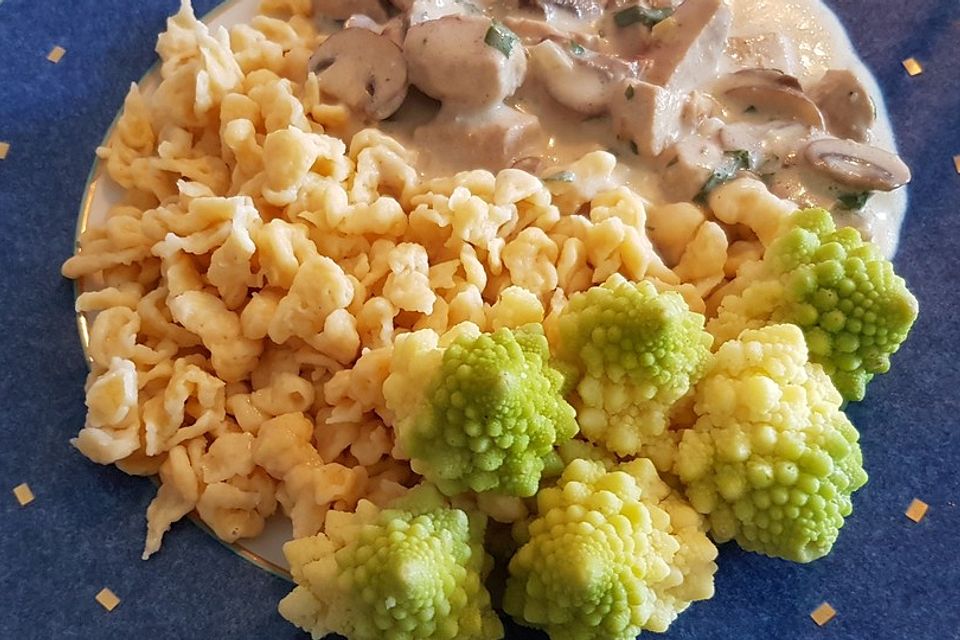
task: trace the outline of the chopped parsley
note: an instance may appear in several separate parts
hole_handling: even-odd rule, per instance
[[[519,43],[519,39],[516,34],[500,22],[493,21],[486,34],[484,40],[485,43],[501,52],[504,56],[509,58],[514,47]]]
[[[585,52],[585,48],[581,45],[575,41],[571,41],[569,46],[570,50],[574,55],[579,56],[583,55]]]
[[[652,27],[668,18],[674,13],[674,9],[670,8],[663,8],[657,9],[633,5],[614,14],[614,21],[617,26],[623,28],[634,24],[641,23],[648,27]]]
[[[552,182],[571,183],[575,181],[576,177],[574,173],[569,171],[560,171],[543,178],[543,182]]]
[[[634,85],[628,85],[625,91],[625,98],[628,100],[632,100],[635,94],[635,90],[633,86]]]
[[[734,150],[725,152],[723,160],[707,180],[695,198],[695,202],[704,203],[710,192],[718,186],[733,179],[738,172],[752,167],[752,158],[750,152],[746,150]]]
[[[864,191],[862,192],[857,192],[842,194],[838,196],[837,201],[839,208],[849,211],[861,211],[869,199],[874,194],[870,191]]]

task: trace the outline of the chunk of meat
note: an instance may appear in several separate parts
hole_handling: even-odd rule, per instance
[[[795,50],[789,46],[787,40],[781,33],[765,33],[760,35],[731,37],[727,39],[726,53],[741,68],[751,68],[774,69],[790,75],[796,75],[799,69]]]
[[[663,185],[667,196],[675,201],[692,201],[700,192],[715,170],[723,162],[723,152],[715,140],[693,135],[683,139],[673,147],[669,155],[671,156],[663,172]]]
[[[496,105],[515,92],[523,81],[526,70],[526,57],[524,48],[514,34],[502,26],[495,26],[490,18],[477,15],[454,15],[421,23],[409,29],[405,39],[404,46],[411,82],[426,94],[448,105],[455,105],[462,109],[476,109]]]
[[[876,118],[875,106],[868,92],[854,73],[848,70],[839,70],[833,69],[827,71],[821,79],[809,90],[809,95],[819,107],[825,119],[829,131],[838,137],[851,139],[861,143],[867,141],[868,132]]]
[[[683,108],[683,98],[676,92],[643,81],[625,80],[618,85],[613,93],[610,108],[614,129],[619,137],[633,142],[639,154],[644,156],[653,157],[660,155],[665,148],[677,140],[681,131],[681,119]]]
[[[335,32],[320,45],[310,61],[310,68],[317,73],[321,90],[347,105],[352,109],[376,120],[384,119],[396,111],[404,100],[407,90],[407,68],[400,48],[386,36],[378,34],[368,29],[355,27]]]
[[[439,19],[446,16],[457,15],[478,15],[482,13],[479,7],[466,0],[406,0],[402,3],[408,5],[401,9],[406,12],[408,25],[410,27],[426,22]]]
[[[485,168],[495,171],[512,165],[521,158],[538,155],[542,147],[542,134],[539,121],[536,117],[504,105],[500,105],[471,115],[448,108],[443,108],[435,120],[417,129],[414,136],[417,144],[428,152],[433,150],[455,169]]]
[[[561,104],[586,115],[598,115],[607,111],[609,103],[625,78],[635,78],[637,74],[636,66],[616,58],[583,50],[579,55],[553,41],[544,41],[530,49],[530,71],[539,78],[548,93]]]
[[[356,14],[366,15],[378,23],[385,22],[388,18],[387,12],[380,0],[313,0],[314,14],[337,20],[345,20]]]
[[[723,53],[732,23],[732,12],[723,0],[685,0],[671,17],[657,25],[653,33],[655,42],[649,53],[652,63],[645,78],[648,82],[679,91],[687,91],[702,85],[716,76],[719,62]]]

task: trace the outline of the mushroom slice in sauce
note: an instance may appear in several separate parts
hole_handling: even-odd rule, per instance
[[[344,29],[357,28],[363,28],[388,38],[399,47],[402,46],[403,39],[405,32],[405,27],[401,16],[396,16],[383,24],[378,24],[368,16],[361,14],[356,14],[347,19],[344,25]]]
[[[379,0],[313,0],[313,9],[314,15],[321,16],[337,20],[345,20],[356,14],[362,14],[367,16],[378,23],[385,22],[389,17],[384,7]]]
[[[474,15],[453,15],[421,23],[408,29],[404,46],[411,82],[426,94],[444,103],[466,109],[479,109],[496,105],[515,92],[523,81],[526,70],[525,49],[516,36],[503,26],[484,16]]]
[[[899,156],[881,149],[853,141],[834,138],[822,138],[808,144],[804,152],[804,157],[814,169],[839,183],[858,190],[871,191],[891,191],[908,183],[911,179],[911,172]]]
[[[651,157],[657,156],[680,137],[683,98],[675,92],[646,82],[633,80],[624,80],[617,86],[610,104],[610,109],[614,128],[618,136],[631,141],[638,154]]]
[[[739,104],[743,110],[751,109],[771,115],[775,119],[796,120],[810,127],[821,129],[825,128],[824,119],[816,103],[804,94],[797,79],[778,70],[770,69],[746,69],[729,75],[720,82],[720,93],[724,99]]]
[[[541,80],[547,92],[559,103],[585,115],[598,115],[606,112],[612,96],[619,86],[621,79],[637,76],[637,68],[619,59],[584,50],[578,56],[554,41],[544,41],[530,49],[530,63],[532,72]]]
[[[809,92],[811,97],[819,107],[825,119],[829,131],[838,137],[851,139],[860,142],[866,142],[867,133],[876,120],[876,109],[870,96],[861,82],[850,70],[828,70]]]
[[[381,120],[390,116],[400,107],[407,93],[407,69],[402,52],[398,46],[387,37],[364,28],[350,28],[334,33],[319,46],[310,61],[310,68],[317,73],[321,90],[347,105],[355,111],[363,113],[375,120]]]
[[[724,51],[732,22],[732,12],[723,0],[685,0],[671,17],[658,24],[653,30],[654,42],[648,56],[652,59],[652,65],[645,78],[648,82],[676,90],[686,91],[702,86],[715,77],[719,62]]]

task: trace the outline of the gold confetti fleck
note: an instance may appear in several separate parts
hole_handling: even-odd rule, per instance
[[[915,76],[921,74],[923,71],[923,67],[915,58],[911,57],[904,60],[902,64],[905,69],[910,76]]]
[[[919,523],[925,516],[929,507],[929,505],[921,500],[915,498],[910,504],[905,513],[907,517],[917,523]]]
[[[59,62],[63,57],[67,51],[59,45],[57,45],[49,52],[47,56],[47,60],[55,64]]]
[[[960,154],[953,156],[953,161],[956,172],[960,175]],[[0,147],[0,158],[4,157],[3,156],[3,151]]]
[[[824,602],[816,608],[810,615],[810,616],[818,626],[824,626],[834,618],[836,614],[836,610],[827,602]]]
[[[120,598],[115,595],[110,589],[105,587],[96,596],[97,602],[105,609],[109,612],[113,611],[121,602]]]
[[[6,142],[0,142],[0,161],[6,158],[8,154],[10,148],[10,144]]]
[[[21,506],[25,506],[34,501],[35,497],[32,491],[27,483],[22,483],[13,489],[13,492],[17,500]]]

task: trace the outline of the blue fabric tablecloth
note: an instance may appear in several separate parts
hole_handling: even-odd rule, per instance
[[[45,638],[303,638],[274,611],[289,585],[240,559],[190,523],[179,523],[166,537],[163,551],[147,563],[141,560],[145,507],[155,491],[151,483],[87,461],[67,444],[84,422],[83,383],[86,370],[75,331],[72,285],[59,276],[59,265],[72,251],[77,208],[96,148],[130,84],[154,62],[153,45],[167,15],[177,10],[176,0],[74,0],[0,0],[0,140],[11,144],[8,157],[0,163],[0,399],[0,640]],[[867,403],[849,408],[860,431],[871,482],[855,496],[855,510],[831,556],[803,567],[723,547],[714,600],[693,605],[664,639],[802,638],[954,640],[960,638],[960,481],[960,399],[958,302],[960,181],[951,157],[960,153],[960,3],[956,0],[916,0],[912,2],[836,0],[832,2],[884,89],[904,157],[914,169],[910,211],[896,265],[921,300],[922,314],[911,339],[894,360],[894,371],[874,381]],[[824,599],[836,607],[839,617],[821,630],[807,616]],[[915,495],[932,505],[926,520],[916,525],[902,514]],[[120,607],[108,614],[93,599],[105,585],[122,597]],[[26,480],[37,500],[21,509],[9,490]],[[911,55],[924,63],[924,74],[910,78],[899,63]],[[67,55],[56,66],[44,58],[54,45],[64,46]],[[198,15],[213,8],[213,0],[196,0]],[[511,627],[509,638],[540,637]]]

